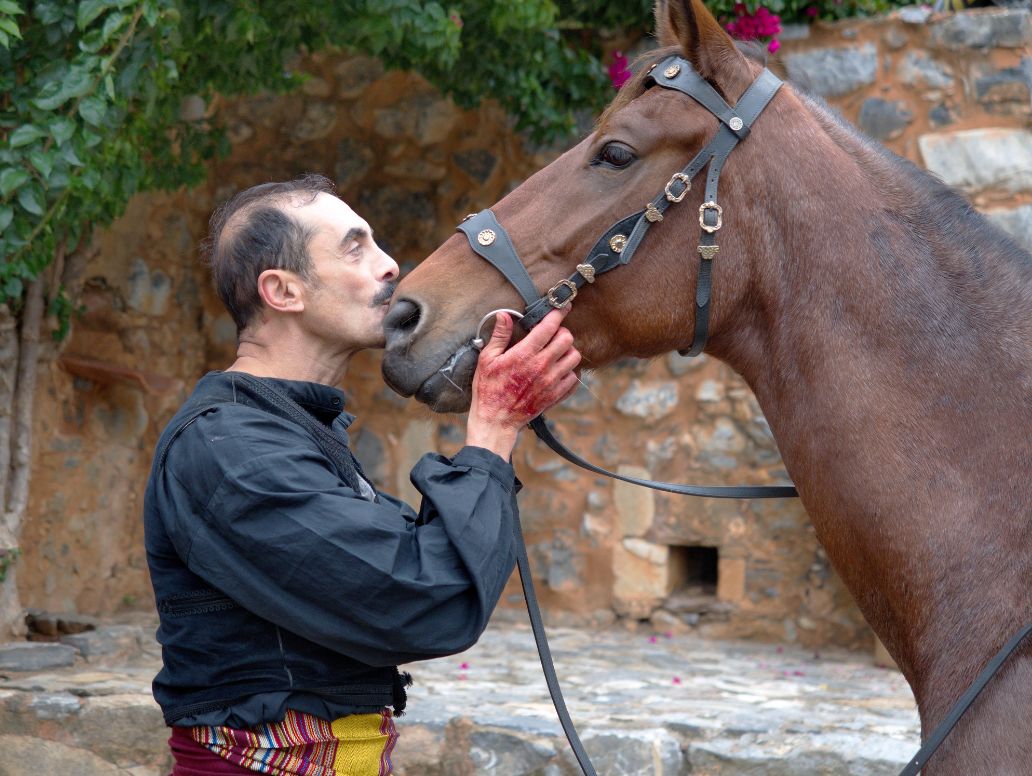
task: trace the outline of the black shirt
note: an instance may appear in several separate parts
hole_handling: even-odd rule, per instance
[[[168,449],[159,486],[148,486],[148,509],[155,511],[180,558],[189,570],[257,616],[321,645],[375,667],[446,655],[467,648],[480,636],[510,574],[515,560],[513,532],[518,484],[510,464],[489,450],[467,446],[451,459],[430,452],[412,469],[411,480],[424,497],[419,513],[389,495],[348,488],[304,427],[246,404],[220,403],[185,427]],[[225,709],[178,720],[176,725],[225,724],[240,728],[280,719],[287,707],[329,719],[353,712],[311,694],[278,691],[254,695]],[[265,379],[345,440],[353,417],[344,412],[344,393],[317,383]],[[223,390],[234,380],[232,371],[204,376],[196,390],[215,380]]]

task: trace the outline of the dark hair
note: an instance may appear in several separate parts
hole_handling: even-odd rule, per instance
[[[311,280],[311,259],[307,247],[313,231],[291,213],[289,208],[310,204],[320,192],[337,196],[334,184],[323,175],[309,174],[292,181],[260,184],[238,193],[216,211],[211,218],[205,252],[217,293],[236,325],[238,334],[246,328],[260,311],[262,304],[257,287],[257,279],[263,271],[274,268],[293,271],[306,281]]]

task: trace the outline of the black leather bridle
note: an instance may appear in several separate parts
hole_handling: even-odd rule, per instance
[[[704,200],[699,210],[699,268],[695,299],[695,326],[692,344],[679,353],[695,357],[703,352],[708,338],[713,260],[719,251],[715,235],[723,227],[723,210],[717,199],[719,176],[731,151],[750,134],[751,126],[784,83],[765,68],[733,107],[681,57],[674,54],[652,65],[645,81],[645,87],[658,86],[683,92],[707,109],[720,121],[716,136],[680,171],[673,174],[660,194],[639,211],[616,222],[598,240],[574,273],[552,285],[544,295],[539,294],[510,238],[489,208],[469,216],[456,228],[465,234],[473,251],[493,265],[515,287],[527,306],[519,321],[528,330],[539,323],[551,309],[560,309],[573,300],[584,285],[593,283],[599,275],[630,263],[650,227],[662,221],[667,209],[683,200],[697,174],[709,165]],[[555,438],[542,414],[528,424],[539,438],[556,453],[577,466],[622,481],[672,493],[717,498],[778,498],[798,496],[794,486],[696,486],[652,481],[616,474],[580,458]],[[548,688],[566,736],[584,775],[596,775],[567,711],[553,665],[532,580],[525,544],[518,519],[515,524],[517,561],[531,623]],[[1032,623],[1017,632],[989,662],[899,775],[916,776],[999,668],[1032,632]],[[470,345],[479,350],[483,345],[479,330]]]

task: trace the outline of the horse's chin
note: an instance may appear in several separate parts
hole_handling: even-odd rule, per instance
[[[419,364],[403,353],[389,351],[385,352],[381,366],[384,379],[388,386],[403,396],[411,396],[435,412],[448,413],[460,413],[468,410],[471,402],[472,380],[480,352],[465,343],[433,371],[421,368]]]

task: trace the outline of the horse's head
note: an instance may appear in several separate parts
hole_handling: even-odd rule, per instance
[[[571,274],[600,237],[618,220],[643,209],[714,136],[719,124],[714,114],[678,90],[651,87],[647,66],[623,88],[590,136],[526,181],[492,208],[540,294]],[[386,320],[387,345],[382,368],[388,385],[441,411],[461,411],[469,407],[469,388],[478,353],[468,345],[481,318],[492,309],[525,307],[516,291],[492,265],[474,253],[464,233],[453,236],[401,282]],[[689,346],[694,326],[693,300],[698,266],[699,215],[705,188],[701,175],[680,204],[672,205],[660,222],[653,223],[634,259],[583,287],[567,320],[586,365],[593,368],[625,355],[646,357]],[[742,54],[700,0],[659,1],[655,11],[661,49],[654,54],[655,62],[677,53],[733,107],[763,68]],[[759,159],[746,142],[732,154],[720,183],[722,201],[738,203],[758,186],[753,177]],[[733,281],[734,267],[721,267],[714,288],[714,324],[719,323],[719,297],[745,293],[745,280]],[[740,212],[724,215],[729,227],[719,234],[725,254],[744,244]]]

